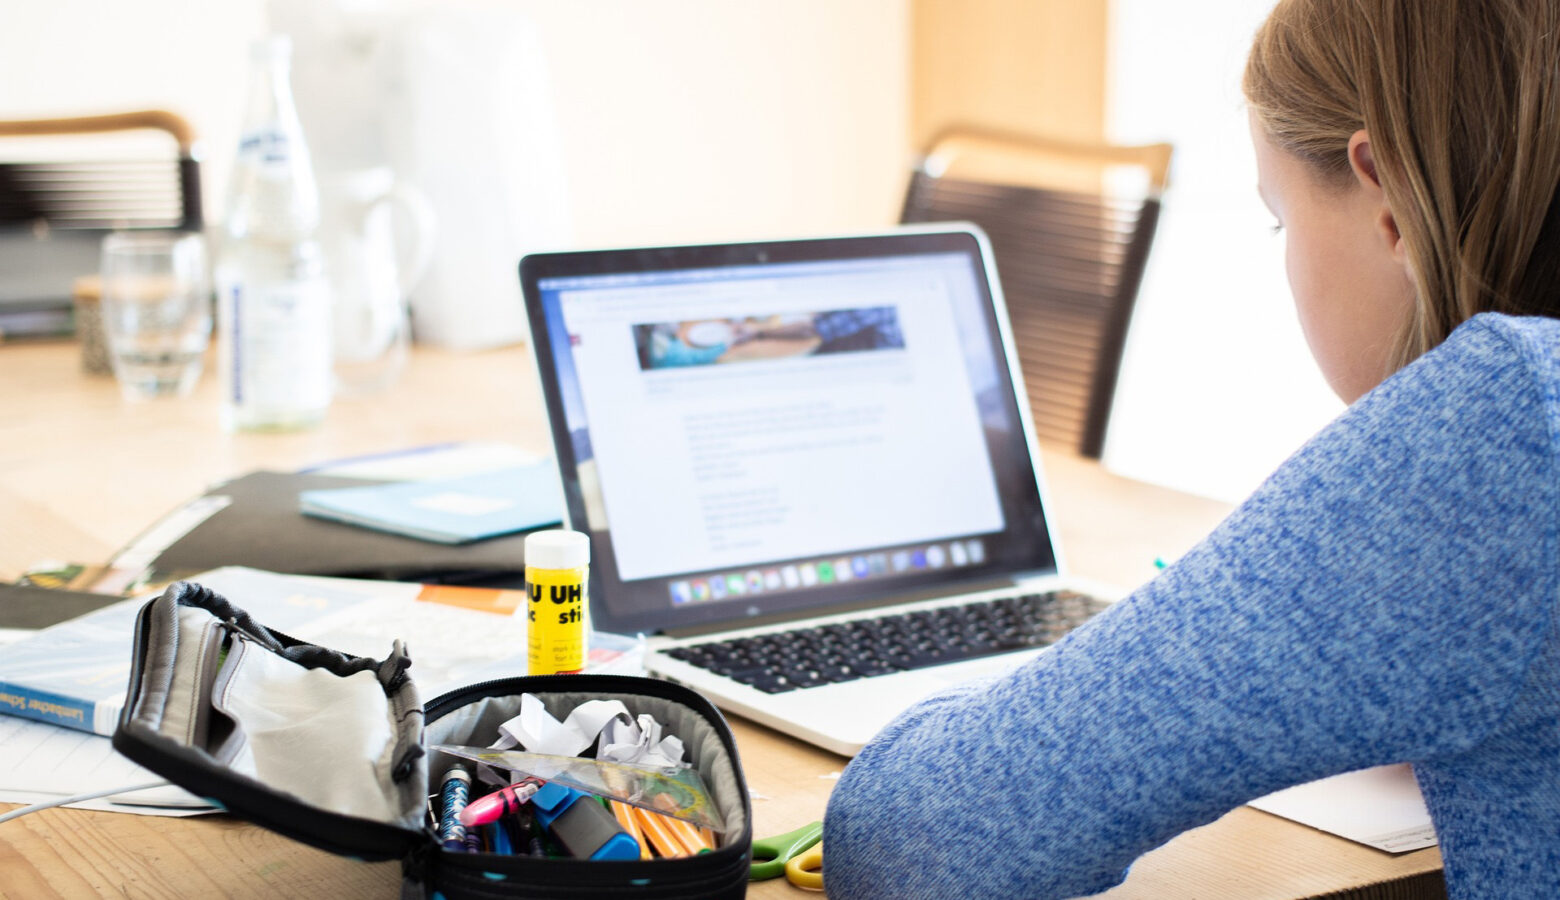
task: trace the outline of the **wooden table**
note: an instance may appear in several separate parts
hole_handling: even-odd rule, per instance
[[[218,428],[218,391],[209,373],[190,398],[128,404],[110,378],[82,375],[74,343],[0,344],[0,579],[10,580],[39,561],[102,563],[154,520],[215,482],[259,468],[290,469],[331,459],[453,440],[498,440],[546,454],[551,449],[535,377],[525,348],[462,354],[419,349],[400,384],[377,398],[338,402],[319,429],[293,434],[225,434]],[[0,897],[95,896],[394,896],[399,879],[395,863],[356,864],[228,818],[169,819],[76,810],[52,810],[0,825]],[[1137,861],[1126,884],[1101,896],[1113,900],[1330,897],[1399,898],[1444,896],[1435,849],[1393,857],[1244,807],[1203,828],[1186,833]],[[1069,565],[1078,574],[1129,587],[1152,576],[1155,557],[1173,558],[1192,545],[1229,511],[1221,504],[1117,477],[1065,450],[1044,451],[1049,492]],[[845,759],[736,718],[732,723],[753,797],[756,835],[784,832],[819,817]],[[781,880],[753,886],[754,897],[804,896]]]

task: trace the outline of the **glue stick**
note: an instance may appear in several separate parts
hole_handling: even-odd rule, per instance
[[[532,533],[526,538],[524,550],[528,622],[528,674],[539,675],[581,672],[585,666],[587,626],[586,590],[590,547],[588,537],[583,533],[565,530],[551,530]]]

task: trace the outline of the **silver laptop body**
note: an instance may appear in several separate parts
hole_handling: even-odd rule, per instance
[[[1088,614],[1114,595],[1107,589],[1067,578],[1046,508],[1038,455],[999,284],[985,235],[970,224],[906,227],[878,234],[798,240],[533,254],[521,261],[521,279],[571,525],[592,537],[591,608],[594,629],[648,635],[647,671],[693,687],[726,709],[832,751],[850,756],[906,707],[945,686],[1011,667],[1031,657],[1074,622],[1018,646],[999,636],[1000,650],[946,650],[948,628],[964,628],[972,642],[1016,623],[1031,625],[1063,601]],[[823,650],[847,662],[836,670],[813,669]],[[951,662],[927,648],[941,642]],[[883,654],[884,639],[906,647]],[[852,648],[875,647],[852,662]],[[968,622],[965,606],[986,617]]]

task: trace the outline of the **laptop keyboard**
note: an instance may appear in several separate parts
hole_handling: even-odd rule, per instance
[[[666,654],[769,693],[776,693],[943,664],[1049,645],[1106,607],[1105,601],[1072,591],[1056,591],[1003,598],[675,648]]]

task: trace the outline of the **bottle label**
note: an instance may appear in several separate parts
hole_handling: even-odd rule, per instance
[[[572,673],[582,671],[585,666],[587,625],[586,618],[586,591],[588,567],[569,569],[542,569],[528,566],[525,570],[528,622],[528,674],[533,675]]]
[[[291,413],[321,410],[329,404],[331,391],[330,294],[324,277],[265,285],[234,280],[223,286],[232,342],[227,400],[239,409],[259,410],[285,420]]]
[[[258,165],[263,169],[288,167],[292,159],[291,143],[287,132],[280,127],[268,126],[245,132],[240,139],[238,154],[241,161]]]

